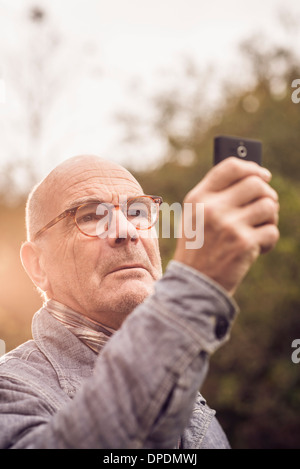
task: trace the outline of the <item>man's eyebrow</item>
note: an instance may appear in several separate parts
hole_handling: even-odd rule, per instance
[[[70,203],[66,205],[66,210],[69,210],[84,204],[89,203],[100,203],[104,202],[104,200],[97,197],[86,196],[71,202]]]

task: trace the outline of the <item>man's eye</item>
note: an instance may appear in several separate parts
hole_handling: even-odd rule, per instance
[[[131,217],[142,217],[147,218],[148,216],[148,211],[142,208],[129,208],[128,211],[128,216]]]
[[[86,214],[82,216],[78,219],[77,220],[78,223],[87,223],[92,222],[96,220],[98,220],[99,216],[98,218],[95,213],[89,213],[91,214]]]

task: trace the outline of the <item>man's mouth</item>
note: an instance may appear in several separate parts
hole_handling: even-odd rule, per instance
[[[129,265],[124,265],[116,267],[116,268],[109,272],[110,273],[112,273],[123,270],[138,269],[142,269],[147,270],[144,265],[140,264],[127,264]]]

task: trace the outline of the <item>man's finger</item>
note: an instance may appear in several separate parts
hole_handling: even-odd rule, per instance
[[[280,235],[277,226],[274,225],[276,224],[266,224],[264,225],[253,229],[255,239],[260,247],[261,251],[261,254],[267,253],[269,251],[274,248],[279,239]]]
[[[276,202],[278,201],[278,196],[276,192],[269,184],[265,182],[259,177],[255,175],[251,175],[231,186],[223,191],[222,196],[222,200],[233,206],[242,206],[250,203],[254,201],[259,198],[268,197],[272,199]]]
[[[279,205],[276,201],[268,197],[264,197],[251,204],[246,207],[239,208],[241,214],[240,219],[249,226],[257,227],[263,224],[273,224],[277,225],[278,221],[278,217]]]
[[[242,161],[235,157],[230,157],[218,164],[213,168],[210,171],[201,182],[205,184],[205,188],[210,191],[220,191],[225,189],[242,179],[248,176],[253,175],[258,176],[268,183],[271,179],[271,173],[265,168],[263,168],[256,163],[248,161]]]

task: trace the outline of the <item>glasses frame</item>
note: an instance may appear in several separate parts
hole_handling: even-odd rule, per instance
[[[99,235],[90,235],[83,232],[79,227],[76,221],[76,214],[78,209],[91,204],[97,204],[97,202],[87,202],[75,207],[67,209],[48,223],[35,234],[33,238],[34,242],[40,235],[63,219],[69,216],[73,217],[73,221],[80,232],[84,235],[88,237],[95,238]],[[130,201],[139,198],[150,198],[156,204],[158,204],[158,207],[162,204],[163,200],[161,196],[147,195],[142,195],[138,196],[132,197],[126,201],[120,204],[114,205],[116,204],[106,204],[112,207],[120,209],[124,212],[124,207],[126,207]],[[141,230],[147,230],[154,226],[157,221],[159,213],[159,208],[157,211],[157,215],[155,220],[150,226],[146,228],[142,228],[136,227],[136,229]],[[106,202],[99,202],[99,204],[104,203]]]

